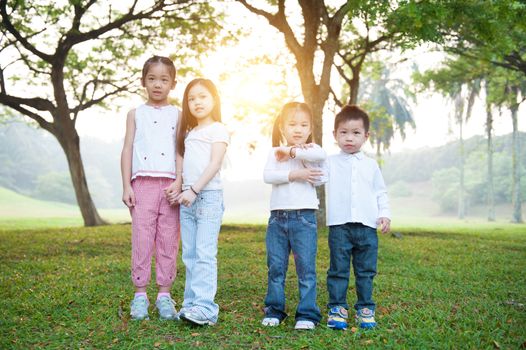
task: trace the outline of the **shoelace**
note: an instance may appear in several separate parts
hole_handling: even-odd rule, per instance
[[[147,307],[148,305],[146,300],[141,298],[139,299],[134,299],[132,302],[132,306],[131,304],[132,311],[136,311],[138,309],[143,307]]]
[[[159,308],[161,309],[170,308],[171,306],[175,306],[175,302],[170,298],[161,298],[159,301]]]

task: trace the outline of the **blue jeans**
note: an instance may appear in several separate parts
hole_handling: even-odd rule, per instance
[[[341,225],[329,226],[329,236],[328,240],[330,252],[330,265],[327,275],[327,285],[329,297],[328,307],[341,306],[350,309],[346,299],[349,282],[351,257],[355,277],[357,301],[354,307],[357,310],[364,308],[375,309],[375,304],[372,298],[373,286],[373,279],[377,271],[378,239],[376,229],[357,223],[348,223]]]
[[[281,321],[287,317],[285,310],[285,279],[288,267],[290,253],[292,249],[298,278],[299,296],[299,303],[296,310],[295,320],[308,320],[318,324],[321,319],[321,314],[316,302],[316,265],[317,243],[317,226],[315,209],[305,209],[301,210],[272,210],[269,219],[266,236],[268,276],[268,287],[265,302],[265,317],[275,317]]]
[[[224,208],[222,190],[204,190],[199,193],[195,201],[190,207],[180,206],[180,212],[182,247],[182,260],[186,267],[186,278],[184,295],[183,308],[197,307],[211,322],[217,322],[219,307],[214,301],[217,289],[217,261],[218,239]]]

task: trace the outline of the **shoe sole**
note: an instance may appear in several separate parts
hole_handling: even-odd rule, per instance
[[[376,324],[360,324],[359,327],[363,329],[372,329],[376,328]]]
[[[188,322],[195,325],[204,326],[214,326],[215,324],[214,322],[207,320],[202,321],[200,320],[196,320],[188,317],[184,315],[182,315],[181,314],[180,319]]]
[[[144,318],[137,318],[131,317],[131,320],[135,321],[150,320],[149,316],[148,316]]]
[[[166,321],[178,321],[179,319],[179,317],[175,316],[171,317],[159,317],[159,320]]]
[[[347,326],[331,325],[327,325],[328,328],[335,330],[345,330],[349,327]]]
[[[298,330],[313,330],[316,328],[314,327],[296,327],[293,329]]]

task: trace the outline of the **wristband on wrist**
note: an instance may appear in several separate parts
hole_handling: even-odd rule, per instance
[[[196,195],[198,195],[198,192],[195,191],[192,186],[190,186],[190,190]]]
[[[296,146],[292,146],[293,147],[290,147],[289,153],[289,157],[292,159],[294,159],[296,156],[295,152],[293,156],[293,150],[294,149],[298,148]]]

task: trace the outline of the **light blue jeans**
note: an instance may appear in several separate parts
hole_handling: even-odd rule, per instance
[[[217,261],[218,239],[224,209],[223,202],[223,190],[204,190],[199,193],[191,207],[180,206],[180,217],[182,244],[182,259],[186,269],[186,277],[183,306],[185,309],[193,307],[198,308],[211,322],[217,322],[219,310],[219,306],[214,301],[217,289]]]

